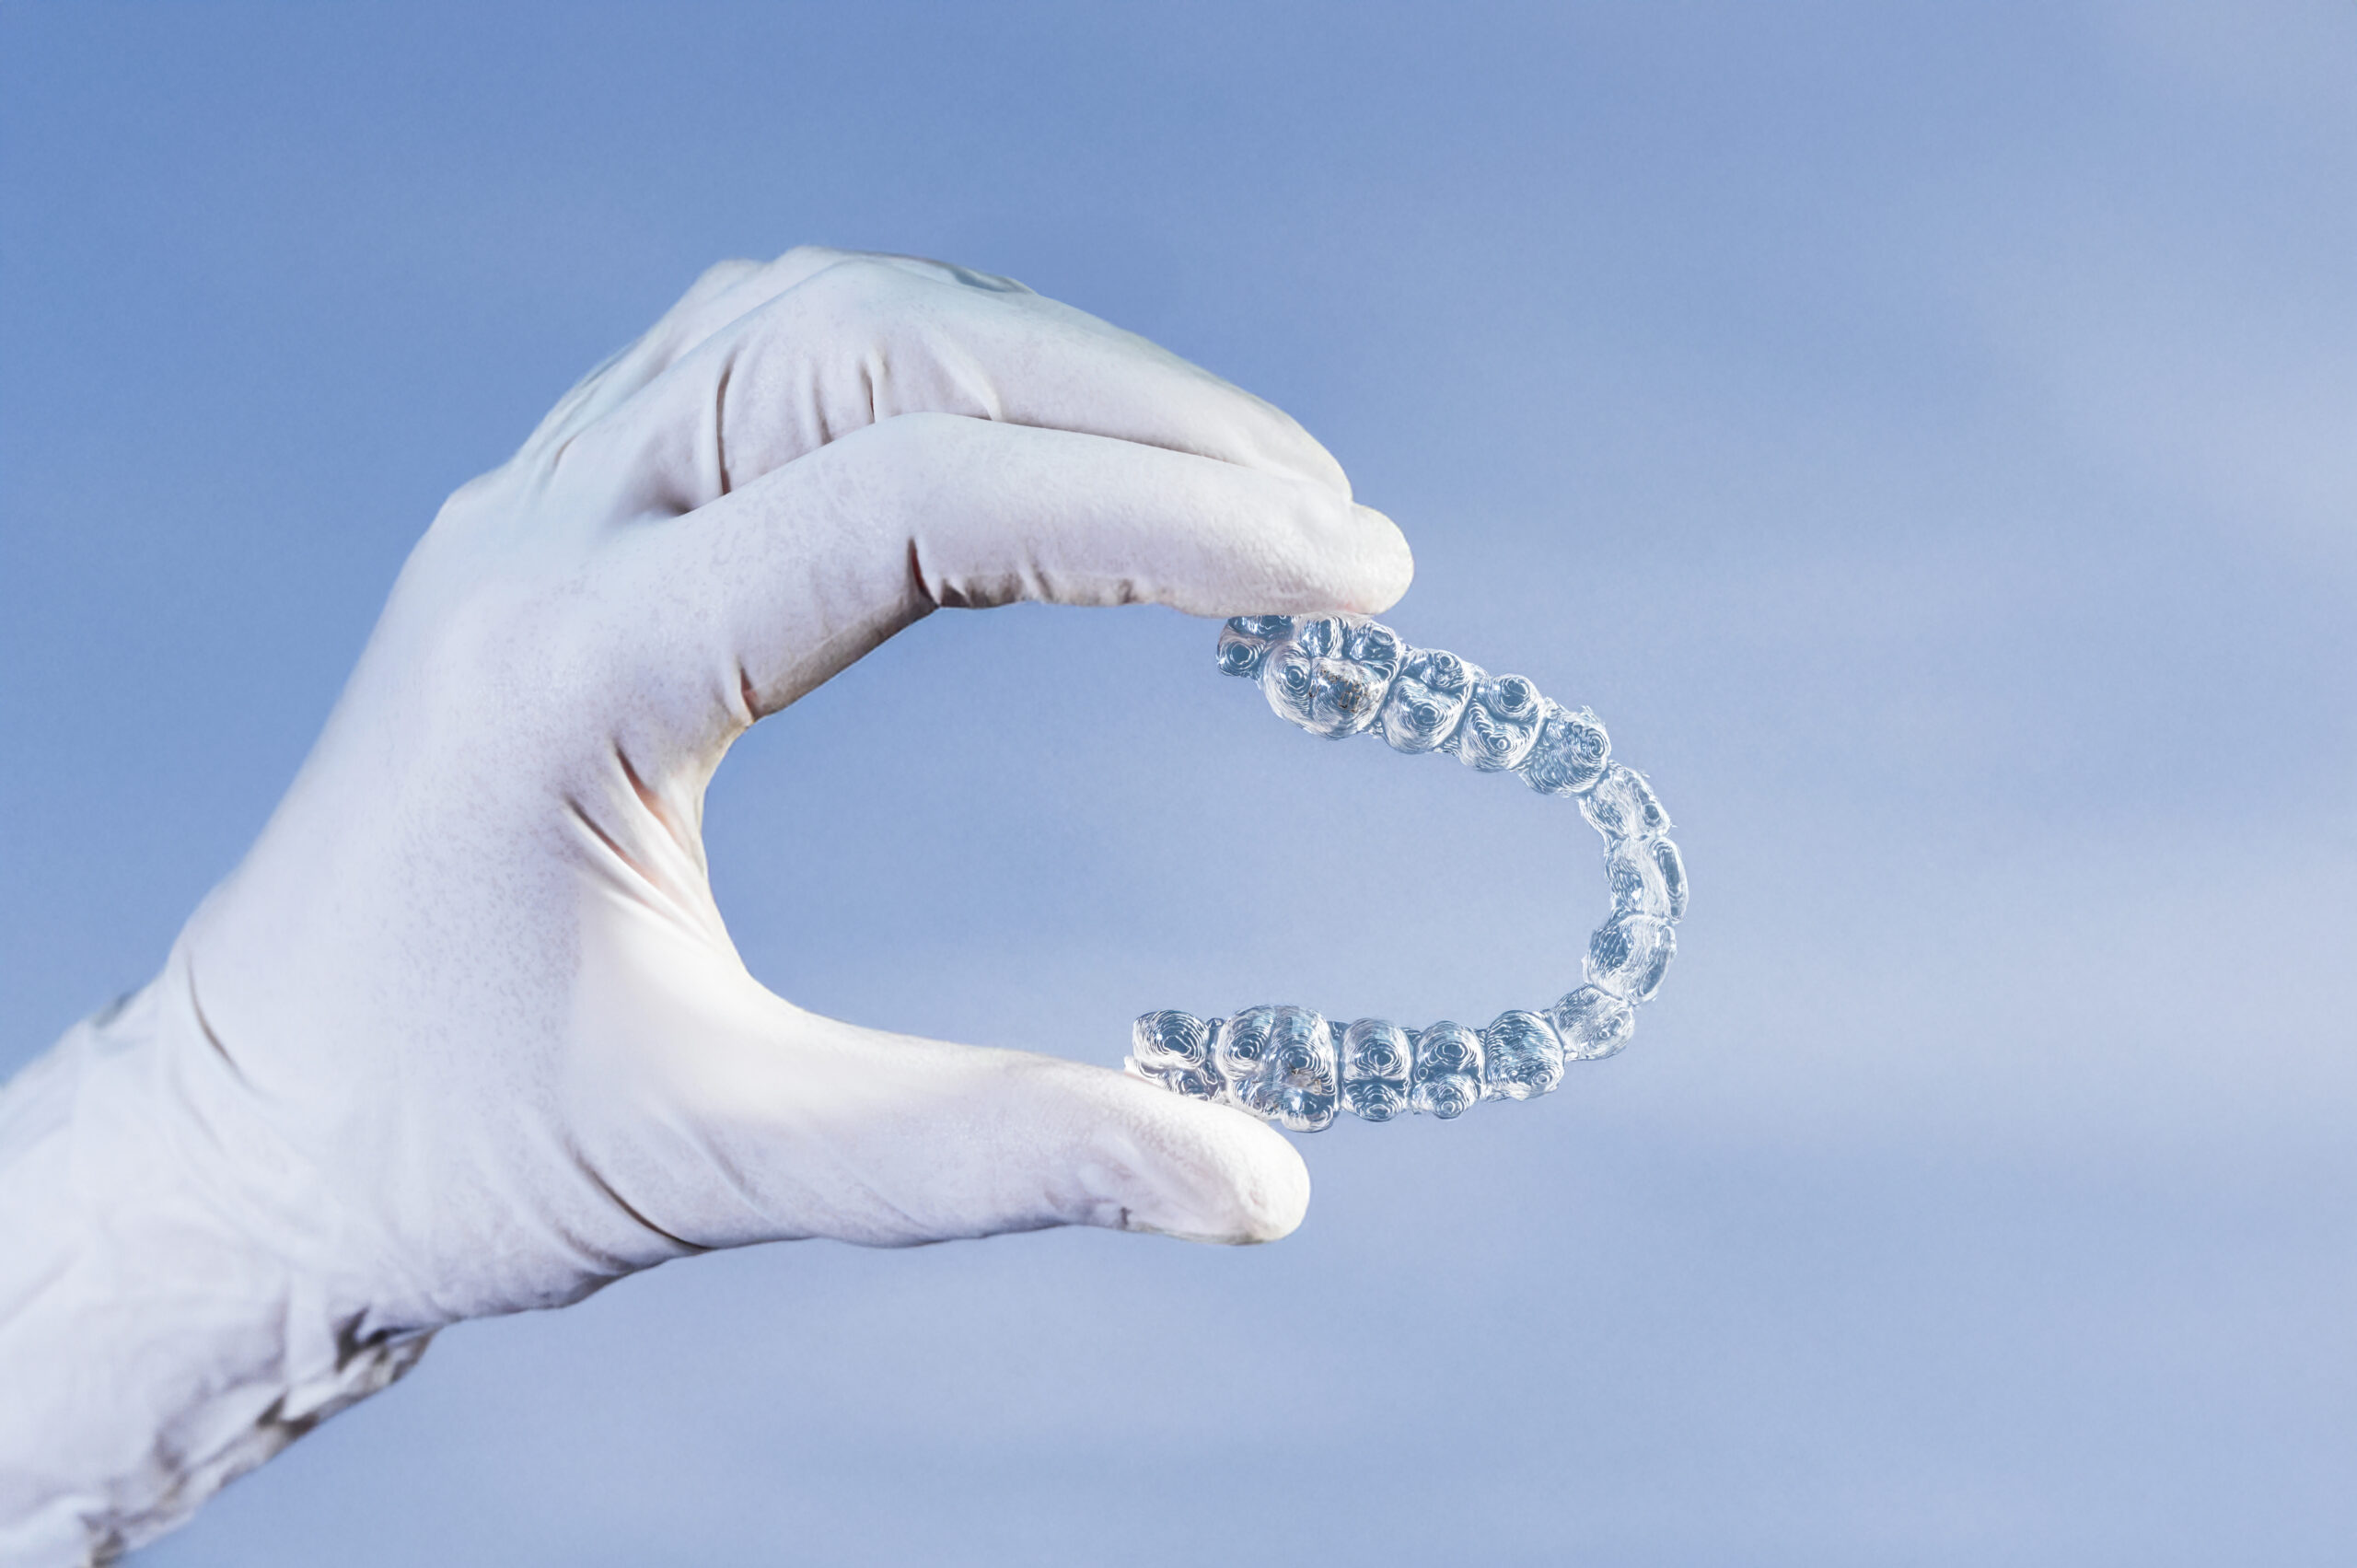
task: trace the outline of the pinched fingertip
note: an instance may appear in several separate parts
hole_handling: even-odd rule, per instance
[[[1356,581],[1352,598],[1342,607],[1356,613],[1374,614],[1387,610],[1405,595],[1414,577],[1414,558],[1404,534],[1387,515],[1360,504],[1353,505],[1353,521],[1356,525],[1355,552]]]
[[[1156,598],[1196,614],[1376,614],[1402,598],[1414,576],[1414,557],[1402,532],[1388,517],[1371,507],[1322,495],[1296,481],[1278,494],[1279,505],[1254,515],[1240,507],[1229,528],[1202,529],[1204,568],[1196,582],[1178,583]]]
[[[1215,1244],[1246,1245],[1279,1240],[1299,1227],[1311,1196],[1308,1171],[1294,1146],[1273,1129],[1238,1110],[1187,1099],[1133,1078],[1122,1078],[1086,1164],[1084,1184],[1093,1188],[1098,1222],[1117,1228]]]
[[[1245,1122],[1243,1134],[1219,1165],[1127,1212],[1123,1228],[1219,1245],[1254,1245],[1280,1240],[1297,1229],[1306,1215],[1311,1189],[1306,1167],[1292,1145],[1274,1131],[1233,1110],[1223,1114]]]

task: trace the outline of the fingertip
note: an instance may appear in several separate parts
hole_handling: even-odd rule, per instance
[[[1239,1167],[1235,1228],[1219,1239],[1237,1246],[1277,1241],[1293,1233],[1305,1219],[1312,1188],[1306,1166],[1293,1144],[1271,1128],[1256,1121],[1248,1127],[1254,1147],[1248,1166]]]
[[[1387,515],[1363,505],[1353,505],[1353,519],[1359,526],[1358,563],[1362,587],[1346,608],[1358,613],[1380,613],[1394,605],[1406,594],[1414,575],[1414,557],[1402,531]]]
[[[743,258],[730,258],[713,263],[699,275],[667,315],[671,320],[683,320],[708,308],[764,269],[764,263]]]
[[[1185,1195],[1157,1194],[1162,1202],[1124,1209],[1120,1229],[1211,1245],[1248,1246],[1278,1241],[1297,1230],[1306,1213],[1311,1190],[1307,1169],[1297,1152],[1273,1131],[1253,1123],[1271,1147],[1224,1168],[1215,1179]]]
[[[1270,1126],[1235,1109],[1181,1098],[1126,1075],[1120,1080],[1130,1128],[1121,1157],[1110,1163],[1120,1169],[1117,1228],[1220,1245],[1252,1245],[1279,1240],[1300,1226],[1311,1196],[1308,1169],[1292,1144]]]
[[[733,257],[715,261],[701,274],[690,293],[714,294],[732,286],[762,271],[767,263],[749,258]]]
[[[1403,598],[1414,575],[1414,557],[1401,530],[1386,515],[1300,481],[1270,482],[1256,494],[1239,490],[1225,515],[1210,506],[1174,517],[1174,529],[1188,528],[1206,546],[1191,580],[1173,582],[1151,597],[1194,614],[1378,614]]]

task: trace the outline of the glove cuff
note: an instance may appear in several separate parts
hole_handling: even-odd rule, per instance
[[[179,1525],[226,1482],[265,1460],[323,1419],[401,1377],[421,1356],[431,1333],[375,1328],[360,1294],[313,1263],[341,1222],[303,1209],[319,1191],[242,1107],[236,1068],[208,1045],[190,992],[183,952],[153,984],[79,1025],[0,1090],[0,1562],[104,1562]],[[265,1212],[254,1204],[255,1191],[282,1193]]]

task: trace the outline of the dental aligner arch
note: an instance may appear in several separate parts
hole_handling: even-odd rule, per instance
[[[1217,660],[1223,673],[1257,681],[1275,713],[1316,735],[1337,739],[1373,731],[1400,752],[1449,754],[1479,772],[1511,772],[1541,795],[1573,799],[1602,838],[1613,912],[1591,935],[1581,984],[1541,1011],[1510,1009],[1480,1030],[1446,1020],[1415,1031],[1376,1017],[1341,1024],[1304,1006],[1258,1005],[1220,1019],[1161,1009],[1136,1019],[1127,1070],[1180,1094],[1235,1106],[1296,1132],[1321,1131],[1342,1110],[1375,1122],[1414,1111],[1450,1120],[1482,1099],[1527,1099],[1553,1090],[1569,1063],[1599,1060],[1620,1051],[1633,1033],[1636,1007],[1655,997],[1675,949],[1675,927],[1687,908],[1687,878],[1666,814],[1644,776],[1612,760],[1608,734],[1590,710],[1563,708],[1519,675],[1492,675],[1445,650],[1411,648],[1388,627],[1364,618],[1260,616],[1231,619],[1219,637]]]

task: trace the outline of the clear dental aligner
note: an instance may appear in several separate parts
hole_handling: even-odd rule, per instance
[[[1610,759],[1609,738],[1595,714],[1548,700],[1526,677],[1491,674],[1446,651],[1409,647],[1389,627],[1354,617],[1232,619],[1221,633],[1217,658],[1223,673],[1258,681],[1272,710],[1309,732],[1335,739],[1373,731],[1400,752],[1445,752],[1480,772],[1512,772],[1539,794],[1572,798],[1603,840],[1612,914],[1590,937],[1583,983],[1542,1011],[1509,1010],[1480,1029],[1446,1020],[1418,1030],[1372,1017],[1343,1023],[1302,1006],[1258,1005],[1222,1019],[1162,1009],[1136,1020],[1128,1070],[1177,1092],[1236,1106],[1298,1132],[1323,1130],[1343,1111],[1374,1122],[1413,1112],[1454,1119],[1480,1099],[1528,1099],[1557,1087],[1569,1063],[1604,1059],[1622,1050],[1633,1033],[1635,1007],[1655,995],[1675,949],[1675,926],[1687,909],[1687,877],[1666,810],[1643,775]]]

